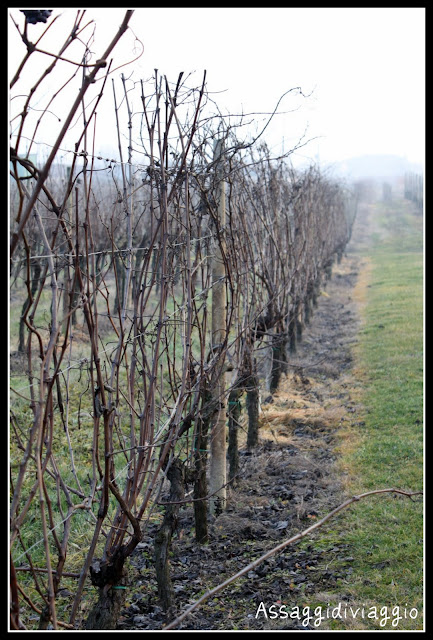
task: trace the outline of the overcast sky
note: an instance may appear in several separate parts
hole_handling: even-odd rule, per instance
[[[174,82],[180,72],[195,72],[190,82],[200,86],[204,69],[207,73],[207,87],[223,112],[239,113],[272,112],[281,96],[291,88],[301,87],[305,98],[293,91],[282,100],[278,111],[290,113],[275,116],[264,137],[276,154],[289,149],[304,135],[313,140],[295,155],[298,162],[308,158],[329,165],[363,154],[395,154],[417,163],[424,163],[425,127],[425,8],[242,8],[137,8],[129,24],[131,28],[113,52],[115,63],[126,62],[138,54],[140,47],[134,36],[140,40],[144,49],[140,59],[114,73],[114,77],[120,77],[120,73],[135,80],[150,78],[155,68]],[[96,20],[96,33],[92,48],[98,58],[115,33],[124,16],[125,8],[89,9],[87,15]],[[17,40],[15,28],[11,22],[9,34],[9,71],[15,70],[24,53],[23,47]],[[60,12],[59,25],[46,41],[59,48],[60,24],[70,25],[76,9],[53,9],[53,16]],[[100,132],[97,152],[106,153],[112,126],[104,126],[102,105],[98,112]],[[16,94],[30,87],[36,71],[29,69],[29,75],[23,74]],[[35,39],[45,25],[29,25],[29,38]],[[259,130],[264,126],[266,115],[257,115],[251,128]],[[107,91],[105,111],[113,117],[112,94]],[[22,16],[16,8],[9,11],[22,25]],[[49,95],[49,80],[44,86],[45,95]]]

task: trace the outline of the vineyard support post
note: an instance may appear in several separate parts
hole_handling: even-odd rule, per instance
[[[210,509],[212,514],[217,514],[224,510],[226,505],[226,412],[225,401],[225,375],[224,358],[226,334],[226,294],[225,267],[223,255],[223,232],[226,220],[225,203],[225,183],[223,177],[223,140],[217,140],[214,149],[214,157],[218,182],[218,212],[217,233],[219,237],[215,250],[212,266],[212,346],[213,353],[220,352],[217,378],[214,390],[219,408],[212,426],[210,452],[211,450],[210,473]]]

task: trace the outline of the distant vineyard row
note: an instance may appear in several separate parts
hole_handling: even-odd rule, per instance
[[[16,321],[11,321],[12,390],[11,407],[11,536],[13,625],[33,628],[32,615],[38,611],[38,629],[75,625],[88,578],[98,590],[99,598],[87,619],[87,628],[113,628],[123,594],[126,560],[145,536],[149,521],[164,516],[154,547],[160,599],[168,610],[172,603],[167,556],[177,508],[185,499],[185,483],[192,484],[197,543],[207,542],[207,510],[217,513],[225,507],[226,485],[237,478],[241,413],[240,398],[245,397],[248,448],[258,443],[259,388],[275,389],[314,309],[321,287],[349,241],[356,210],[355,194],[311,166],[303,171],[293,169],[287,157],[275,159],[262,141],[241,142],[238,127],[220,116],[208,117],[206,83],[192,89],[181,77],[172,85],[156,72],[151,85],[128,86],[124,78],[114,92],[119,138],[127,139],[127,155],[121,143],[116,161],[96,157],[86,139],[96,109],[89,105],[74,152],[61,149],[61,131],[46,160],[38,166],[23,142],[36,134],[27,131],[26,118],[39,87],[29,89],[11,152],[11,308]],[[66,586],[75,593],[71,609],[63,611],[57,594]],[[170,503],[160,516],[156,502],[170,484]],[[138,113],[131,110],[132,97],[142,106]],[[84,108],[84,95],[71,109]],[[102,89],[96,104],[104,105]]]

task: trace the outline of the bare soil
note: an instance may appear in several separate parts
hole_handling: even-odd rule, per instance
[[[227,509],[221,516],[210,520],[210,543],[204,547],[196,544],[193,534],[194,521],[191,504],[180,511],[177,535],[172,544],[171,572],[179,613],[209,589],[217,585],[284,540],[305,529],[345,500],[344,478],[336,466],[340,428],[357,420],[358,407],[352,397],[352,351],[358,328],[358,315],[353,293],[361,263],[357,254],[349,253],[333,270],[333,275],[324,288],[317,307],[295,355],[291,357],[288,374],[273,397],[265,393],[262,402],[260,445],[253,453],[240,449],[241,471],[236,484],[229,489]],[[289,608],[319,602],[326,608],[326,590],[340,588],[340,601],[345,600],[344,585],[350,578],[352,557],[346,541],[338,539],[329,545],[320,544],[320,528],[308,544],[290,546],[281,554],[275,555],[189,615],[178,628],[185,630],[258,630],[309,629],[296,620],[272,620],[256,613],[261,602],[266,606],[283,603]],[[126,605],[118,624],[118,630],[161,630],[168,621],[158,604],[153,563],[153,530],[149,530],[146,540],[140,544],[131,560],[131,578]]]

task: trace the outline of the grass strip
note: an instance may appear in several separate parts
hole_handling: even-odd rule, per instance
[[[356,391],[363,406],[362,417],[358,414],[351,428],[351,447],[343,455],[342,466],[349,471],[348,490],[354,493],[378,488],[393,487],[415,491],[423,488],[423,280],[422,217],[414,212],[410,204],[402,200],[389,205],[377,204],[370,208],[370,216],[373,220],[375,232],[369,243],[362,248],[362,258],[368,262],[369,281],[366,285],[363,321],[355,354],[357,378],[362,380],[361,391]],[[341,580],[334,595],[336,602],[341,595],[358,606],[398,609],[401,621],[392,616],[382,627],[375,618],[349,623],[354,628],[393,630],[422,630],[423,586],[423,510],[421,502],[412,504],[394,495],[388,501],[372,500],[347,513],[338,526],[341,538],[350,545],[354,561],[350,578]],[[333,619],[329,628],[348,628],[348,623]],[[418,614],[414,620],[408,614],[415,608]]]

